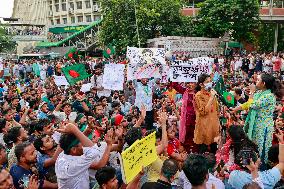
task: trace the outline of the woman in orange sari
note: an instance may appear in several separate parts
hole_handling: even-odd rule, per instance
[[[196,121],[194,133],[194,142],[199,145],[199,153],[203,153],[207,151],[209,145],[211,153],[215,153],[217,150],[217,145],[214,141],[214,138],[220,135],[220,123],[218,113],[218,104],[216,96],[216,91],[212,88],[212,84],[210,76],[206,74],[201,74],[198,79],[196,91],[198,91],[195,96],[195,103]]]

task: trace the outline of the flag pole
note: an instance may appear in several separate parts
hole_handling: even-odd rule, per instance
[[[134,0],[134,5],[135,15],[136,29],[138,40],[138,46],[140,49],[141,45],[140,40],[139,30],[137,16],[136,1],[137,0]]]

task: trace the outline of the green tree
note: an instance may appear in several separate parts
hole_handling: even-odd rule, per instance
[[[99,34],[99,38],[102,45],[114,44],[118,50],[127,46],[138,46],[138,33],[140,40],[141,46],[145,46],[147,39],[149,39],[161,36],[171,36],[190,35],[192,31],[189,27],[192,23],[190,18],[181,15],[181,9],[183,4],[183,0],[102,0],[103,22]],[[138,26],[138,32],[137,31],[137,24]]]
[[[16,46],[16,43],[11,40],[11,36],[9,35],[8,34],[4,27],[0,25],[0,53],[4,53],[9,52],[14,50]]]
[[[258,0],[206,0],[199,5],[201,8],[199,13],[196,18],[196,24],[195,31],[197,35],[211,37],[221,37],[227,32],[231,32],[234,39],[238,41],[242,41],[253,42],[255,39],[254,34],[254,30],[258,29],[259,19],[259,5]]]

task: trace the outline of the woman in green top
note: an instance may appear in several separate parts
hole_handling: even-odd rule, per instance
[[[258,145],[259,154],[263,162],[267,162],[268,151],[272,144],[272,140],[274,128],[273,113],[275,109],[276,101],[276,97],[282,97],[280,90],[281,86],[280,82],[275,79],[272,75],[266,74],[262,74],[258,76],[256,87],[257,91],[258,92],[254,93],[255,89],[251,89],[251,95],[253,95],[253,99],[249,106],[249,113],[246,120],[245,127],[244,127],[250,139]],[[234,111],[242,109],[241,106],[234,109]]]

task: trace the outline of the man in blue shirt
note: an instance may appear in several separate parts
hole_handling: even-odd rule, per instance
[[[37,115],[38,119],[48,119],[48,114],[49,110],[48,107],[48,103],[46,102],[42,102],[39,107],[38,117]]]
[[[31,176],[35,174],[38,174],[37,170],[33,169],[34,164],[37,162],[37,153],[35,148],[33,144],[28,142],[24,142],[20,144],[18,144],[15,148],[15,153],[18,163],[13,165],[10,170],[10,173],[13,179],[13,182],[16,189],[20,189],[27,188]],[[42,175],[38,175],[38,177],[39,188],[47,187],[50,188],[57,188],[57,184],[48,182],[49,181],[44,180]]]
[[[284,146],[283,133],[281,134],[277,134],[277,137],[279,141],[279,156],[278,154],[279,159],[279,163],[271,169],[264,171],[258,171],[258,178],[253,178],[251,174],[245,171],[241,171],[237,170],[231,172],[229,177],[228,184],[229,186],[225,187],[228,188],[232,188],[236,189],[243,188],[243,186],[249,183],[250,183],[255,180],[259,180],[262,182],[265,189],[272,189],[281,178],[281,174],[284,170]]]

